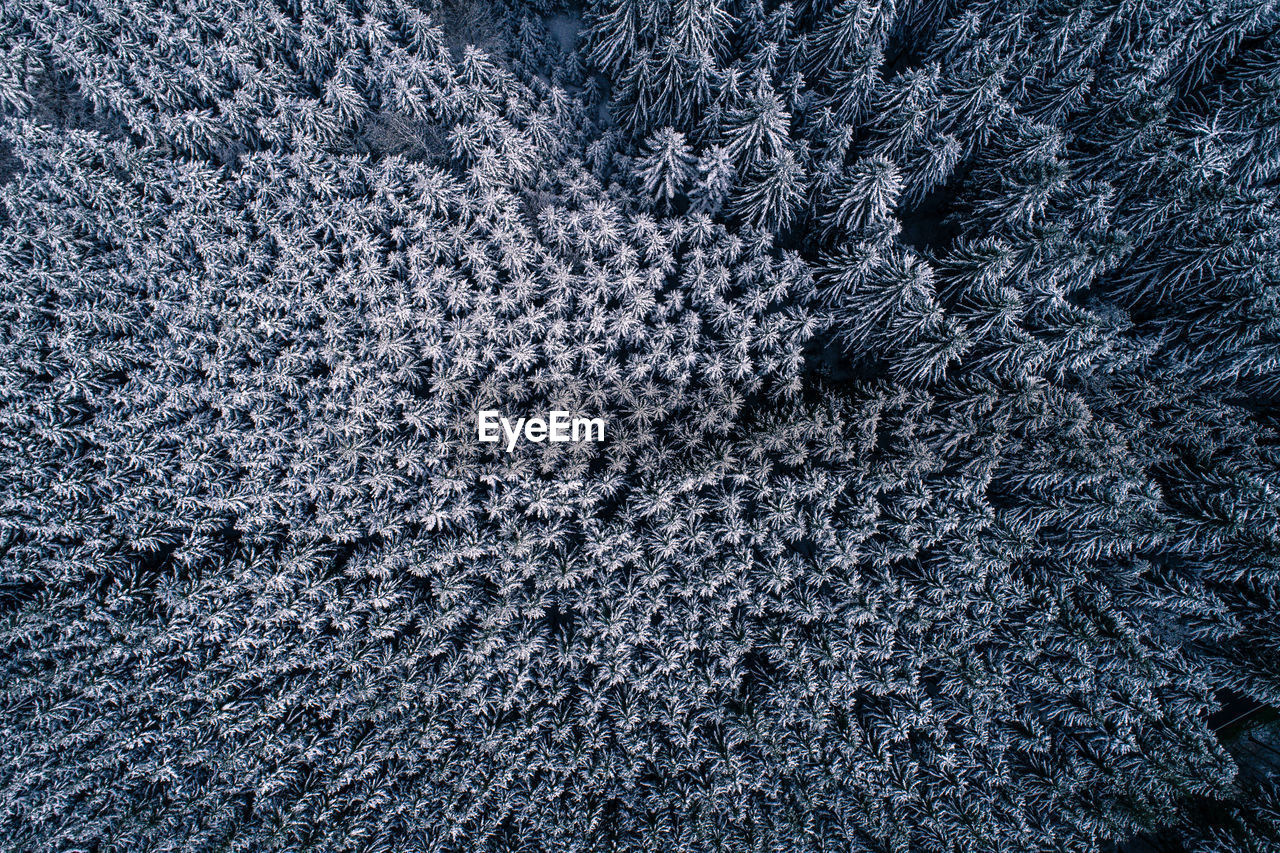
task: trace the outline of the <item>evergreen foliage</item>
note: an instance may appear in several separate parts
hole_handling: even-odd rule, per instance
[[[394,4],[379,0],[10,0],[0,7],[0,846],[13,851],[526,850],[1104,851],[1150,831],[1187,851],[1265,851],[1279,838],[1275,774],[1242,773],[1208,721],[1227,695],[1280,708],[1280,2],[956,0],[594,0],[582,10],[550,4]],[[534,415],[558,407],[606,417],[606,442],[505,448],[475,440],[479,409]]]

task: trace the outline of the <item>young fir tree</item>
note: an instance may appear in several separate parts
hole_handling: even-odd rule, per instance
[[[636,163],[636,172],[647,195],[660,205],[669,206],[676,197],[683,194],[694,173],[695,159],[683,134],[668,127],[655,132],[650,138],[646,146],[646,150]]]

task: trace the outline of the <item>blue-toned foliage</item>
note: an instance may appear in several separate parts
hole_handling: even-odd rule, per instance
[[[1115,0],[1085,4],[1000,0],[594,0],[584,8],[503,2],[14,0],[0,10],[0,850],[25,851],[1001,851],[1108,851],[1143,832],[1172,849],[1263,853],[1277,842],[1276,780],[1265,722],[1280,704],[1280,134],[1280,5],[1212,0]],[[559,408],[605,417],[606,442],[502,446],[476,441],[477,411],[538,414]],[[1224,704],[1252,708],[1254,753],[1213,715]]]

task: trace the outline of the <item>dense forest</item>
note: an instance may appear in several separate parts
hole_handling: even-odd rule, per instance
[[[0,849],[7,851],[847,851],[851,853],[1082,853],[1155,848],[1170,853],[1266,853],[1280,850],[1280,402],[1280,1],[1255,0],[592,0],[580,7],[549,0],[1,0],[0,5]],[[477,411],[531,414],[558,407],[607,418],[606,441],[505,447],[476,441]],[[1232,739],[1242,726],[1272,759],[1258,763]]]

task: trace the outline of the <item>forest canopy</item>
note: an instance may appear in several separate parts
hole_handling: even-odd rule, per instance
[[[866,853],[1089,852],[1153,843],[1169,853],[1264,853],[1280,849],[1280,771],[1241,749],[1222,717],[1273,738],[1280,687],[1280,3],[1270,0],[593,0],[576,7],[550,0],[3,0],[0,10],[0,849],[18,851],[851,851]],[[561,409],[607,420],[605,442],[490,444],[476,440],[477,412],[535,415]]]

